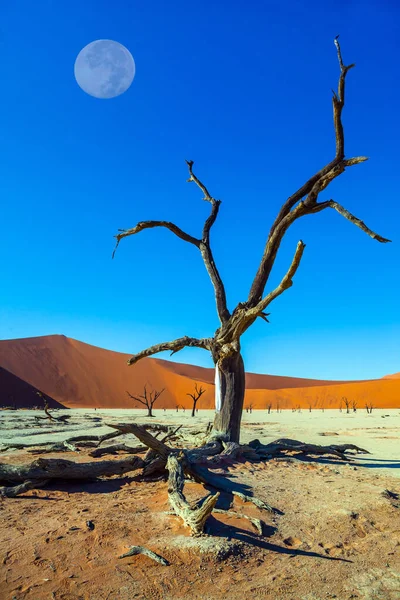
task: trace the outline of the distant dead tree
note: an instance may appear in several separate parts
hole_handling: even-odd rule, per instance
[[[197,403],[202,395],[206,392],[206,390],[200,386],[198,389],[198,385],[199,384],[195,383],[195,389],[193,393],[188,393],[187,395],[192,398],[193,403],[191,416],[193,417],[195,416],[196,408]]]
[[[309,400],[308,403],[309,412],[310,412],[311,414],[312,410],[313,405],[311,400]]]
[[[34,417],[37,419],[49,419],[50,421],[65,422],[71,417],[68,415],[63,415],[59,417],[55,417],[50,413],[50,409],[48,400],[46,396],[41,392],[39,391],[35,391],[36,395],[40,397],[43,400],[44,406],[45,417]]]
[[[138,402],[143,405],[147,408],[147,417],[154,417],[152,410],[155,403],[163,392],[166,390],[164,389],[158,391],[154,390],[149,392],[146,385],[144,387],[144,391],[142,395],[135,396],[129,393],[128,391],[126,392],[131,399]]]
[[[251,415],[252,413],[253,405],[251,402],[249,405],[249,411]]]
[[[266,407],[268,412],[269,415],[271,412],[272,407],[272,403],[270,402],[269,402]]]
[[[353,412],[357,412],[357,401],[353,400],[352,402],[352,406]]]
[[[372,401],[368,402],[366,402],[365,406],[368,414],[371,414],[374,407]]]
[[[342,401],[346,408],[346,414],[349,414],[350,412],[350,407],[351,403],[349,399],[346,397],[342,397]]]
[[[334,156],[316,173],[307,180],[284,201],[268,233],[264,249],[247,297],[231,310],[228,305],[224,284],[218,270],[211,246],[210,233],[219,213],[221,200],[215,198],[193,171],[194,161],[186,160],[190,181],[202,192],[203,198],[211,207],[210,213],[204,223],[200,236],[196,237],[183,230],[174,223],[164,220],[141,221],[132,228],[119,230],[116,236],[116,249],[123,239],[149,229],[162,227],[167,229],[181,240],[198,249],[210,278],[213,287],[217,313],[220,323],[218,328],[211,337],[199,339],[187,336],[154,345],[132,356],[127,362],[130,366],[145,358],[166,350],[174,354],[187,347],[200,348],[210,353],[215,366],[216,394],[216,406],[222,407],[216,411],[213,430],[217,433],[224,434],[226,440],[239,443],[240,427],[245,391],[245,370],[241,350],[241,337],[259,318],[267,322],[269,315],[266,311],[277,298],[293,285],[293,279],[299,267],[305,248],[303,241],[299,241],[287,272],[275,288],[265,292],[282,242],[290,227],[300,219],[327,210],[333,210],[375,240],[382,243],[390,241],[368,228],[364,222],[333,199],[320,197],[330,184],[346,170],[367,160],[365,156],[346,157],[342,112],[345,105],[345,80],[348,73],[355,65],[343,63],[338,37],[334,39],[340,71],[337,91],[333,91],[333,118],[336,146]],[[227,252],[231,254],[237,249],[236,240],[227,239]],[[259,164],[257,169],[263,169],[265,165]],[[253,207],[254,215],[258,212]],[[287,161],[287,156],[281,159]]]

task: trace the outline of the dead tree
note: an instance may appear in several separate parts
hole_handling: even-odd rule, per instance
[[[44,417],[37,416],[36,419],[48,419],[51,421],[61,422],[65,422],[71,417],[68,415],[63,415],[59,417],[55,417],[51,412],[50,414],[50,409],[48,400],[45,395],[41,392],[39,391],[35,391],[36,395],[40,397],[43,401],[44,405],[44,411],[46,416]]]
[[[349,414],[350,412],[350,404],[351,404],[350,400],[346,397],[342,397],[342,400],[346,408],[346,414]]]
[[[366,402],[365,406],[368,414],[372,414],[372,411],[374,407],[372,401],[368,402]]]
[[[149,418],[154,416],[152,411],[155,403],[164,391],[164,388],[159,392],[155,390],[148,392],[147,387],[148,386],[144,386],[144,391],[142,395],[136,396],[131,395],[128,391],[126,392],[131,399],[140,403],[146,407],[148,412],[147,415]]]
[[[200,388],[198,388],[197,382],[195,385],[195,389],[193,393],[188,393],[187,395],[192,398],[193,401],[192,410],[191,416],[193,417],[195,416],[196,408],[197,403],[202,395],[204,394],[206,390],[200,386]]]
[[[213,336],[199,339],[187,336],[154,345],[132,356],[127,363],[132,366],[142,359],[164,351],[169,351],[174,354],[187,347],[201,348],[211,353],[215,367],[216,393],[216,414],[213,427],[215,432],[222,434],[231,441],[238,442],[245,389],[245,373],[241,350],[241,337],[259,317],[268,323],[268,315],[266,311],[272,302],[291,286],[304,252],[305,244],[299,240],[289,269],[279,284],[269,292],[264,293],[282,241],[292,224],[306,216],[317,214],[327,209],[332,209],[375,240],[382,243],[390,241],[374,232],[361,220],[336,201],[328,197],[320,200],[320,195],[329,185],[348,168],[367,161],[365,156],[346,157],[342,113],[345,103],[345,82],[347,74],[354,64],[346,66],[343,62],[338,39],[334,39],[340,71],[337,91],[333,91],[333,120],[336,143],[335,155],[331,160],[287,198],[281,207],[268,235],[262,256],[246,299],[231,310],[228,306],[224,284],[220,276],[211,248],[210,232],[219,212],[221,201],[215,198],[193,171],[194,161],[187,160],[189,175],[188,181],[193,183],[201,190],[204,200],[210,204],[211,211],[203,226],[200,238],[193,236],[171,222],[163,220],[142,221],[130,229],[118,230],[116,248],[123,239],[151,228],[162,227],[167,229],[183,241],[196,247],[200,253],[212,283],[220,325]]]
[[[352,408],[354,413],[357,412],[357,401],[353,400],[352,403]]]
[[[272,405],[272,404],[270,401],[267,405],[267,410],[269,415],[271,413]]]

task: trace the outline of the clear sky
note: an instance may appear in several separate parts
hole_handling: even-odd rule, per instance
[[[372,378],[400,370],[399,114],[400,6],[396,0],[352,1],[216,1],[187,2],[100,0],[16,0],[0,3],[1,94],[0,99],[1,224],[0,335],[2,339],[59,333],[106,348],[133,353],[153,344],[180,336],[211,336],[218,325],[212,288],[198,251],[163,229],[151,230],[122,241],[114,261],[111,257],[116,229],[132,227],[142,219],[172,220],[197,237],[210,210],[195,185],[187,183],[185,158],[194,159],[196,172],[222,204],[211,238],[217,263],[226,285],[230,308],[246,298],[271,224],[282,202],[335,154],[330,90],[337,86],[338,68],[333,39],[339,33],[345,63],[358,64],[348,75],[344,118],[347,155],[368,155],[370,161],[346,171],[319,199],[335,198],[393,244],[378,244],[332,210],[302,219],[291,229],[282,246],[270,285],[276,284],[289,266],[298,238],[308,244],[293,287],[271,305],[271,323],[257,322],[242,340],[247,371],[320,378]],[[136,76],[130,89],[117,99],[101,100],[86,95],[75,82],[73,69],[77,54],[88,42],[104,38],[124,43],[136,60]],[[175,360],[212,366],[207,352],[188,350],[176,355]]]

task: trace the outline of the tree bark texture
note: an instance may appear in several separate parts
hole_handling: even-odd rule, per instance
[[[219,370],[222,402],[220,411],[216,413],[213,428],[215,433],[221,433],[225,435],[229,441],[238,443],[240,438],[240,426],[243,408],[245,389],[245,373],[243,360],[240,352],[230,355],[219,362],[218,366]]]

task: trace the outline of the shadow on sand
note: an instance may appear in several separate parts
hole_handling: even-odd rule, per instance
[[[235,540],[257,548],[276,553],[289,555],[293,557],[300,556],[352,563],[349,559],[330,556],[311,551],[286,547],[271,543],[266,538],[272,537],[277,531],[277,527],[263,523],[263,536],[251,532],[236,526],[225,523],[211,515],[207,522],[206,533],[220,539]],[[104,494],[117,492],[127,485],[136,481],[142,481],[139,476],[132,477],[126,476],[121,478],[86,481],[53,481],[48,484],[45,489],[50,495],[52,491],[64,492],[70,494],[78,493],[95,494]],[[227,511],[233,505],[234,497],[233,490],[252,497],[253,492],[249,486],[224,477],[222,477],[231,490],[221,492],[216,507]],[[28,495],[20,496],[18,500],[62,501],[62,498],[48,496],[37,496],[31,493]],[[216,489],[210,485],[204,485],[206,490],[215,493]],[[282,511],[275,509],[273,513],[283,515]]]
[[[338,460],[334,458],[322,457],[315,458],[307,457],[303,457],[300,459],[296,459],[296,461],[305,462],[312,462],[330,465],[338,465],[342,466],[347,465],[351,467],[364,468],[381,468],[379,469],[386,468],[395,469],[400,468],[400,460],[396,461],[385,459],[368,458],[366,456],[354,458],[348,461]]]

